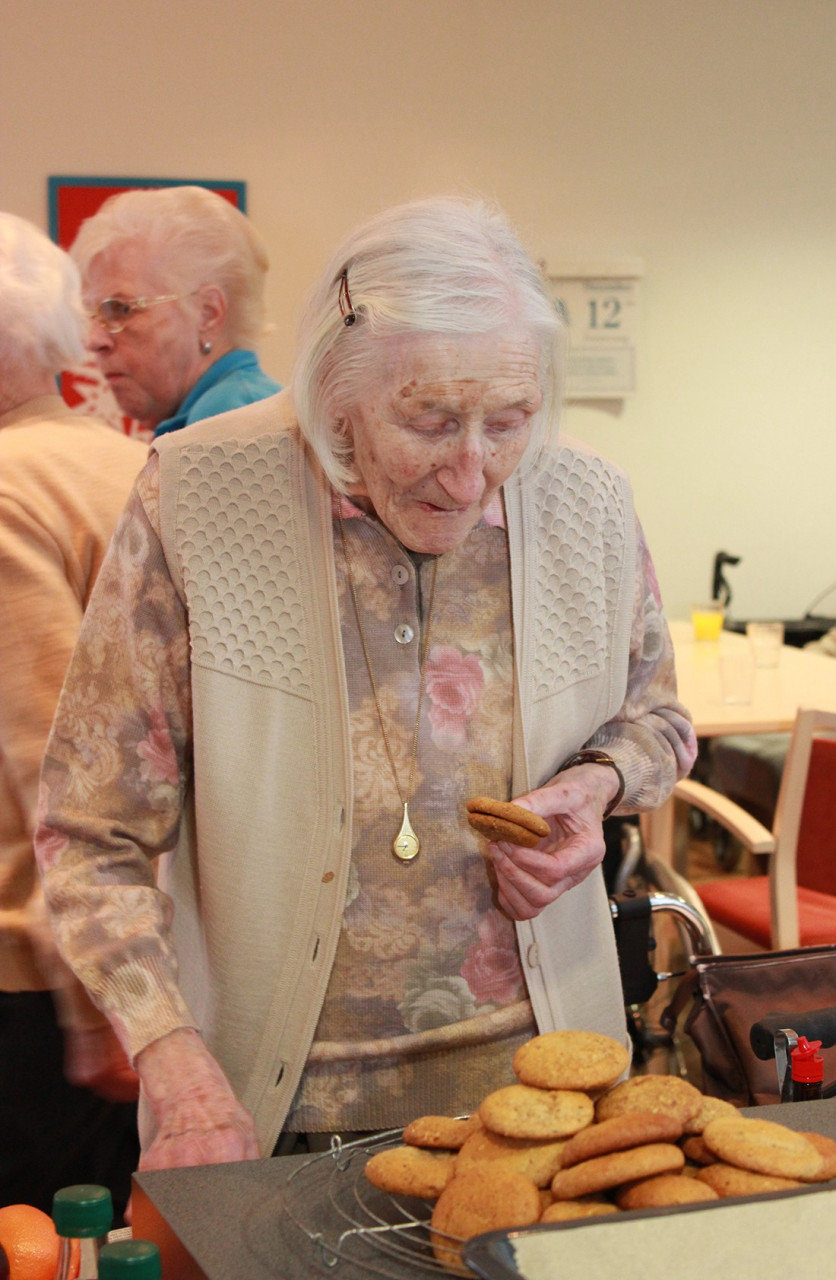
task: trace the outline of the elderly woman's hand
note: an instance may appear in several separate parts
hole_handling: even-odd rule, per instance
[[[491,845],[500,906],[515,920],[531,919],[562,894],[584,880],[602,860],[605,850],[602,821],[606,807],[616,794],[618,778],[614,770],[595,764],[584,763],[559,774],[543,787],[514,800],[548,820],[552,832],[534,850],[502,842]]]
[[[156,1137],[140,1159],[139,1168],[143,1170],[228,1162],[258,1158],[260,1154],[251,1117],[238,1102],[226,1077],[195,1030],[179,1029],[150,1044],[137,1056],[136,1065],[144,1093],[152,1110],[156,1124]]]

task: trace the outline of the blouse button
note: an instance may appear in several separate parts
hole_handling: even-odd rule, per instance
[[[412,642],[414,638],[414,631],[412,627],[407,624],[400,624],[395,628],[394,635],[397,643],[401,645],[406,645]]]
[[[405,565],[396,565],[392,570],[392,578],[395,584],[402,586],[409,580],[409,572]]]

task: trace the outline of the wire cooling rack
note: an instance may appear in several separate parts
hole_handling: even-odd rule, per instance
[[[381,1150],[401,1144],[403,1131],[394,1130],[345,1145],[335,1138],[330,1151],[313,1157],[293,1172],[285,1186],[285,1207],[293,1222],[313,1244],[323,1269],[336,1268],[342,1260],[362,1267],[365,1274],[390,1278],[449,1275],[433,1255],[429,1234],[432,1202],[389,1194],[374,1188],[365,1177],[364,1170],[368,1157]],[[450,1239],[455,1246],[462,1242]]]

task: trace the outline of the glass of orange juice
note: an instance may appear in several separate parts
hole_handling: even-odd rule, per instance
[[[718,599],[691,605],[691,617],[695,641],[718,641],[722,630],[724,619],[724,606]]]

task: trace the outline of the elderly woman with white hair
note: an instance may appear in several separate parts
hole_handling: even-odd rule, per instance
[[[71,251],[82,272],[85,304],[90,322],[87,344],[123,412],[162,435],[205,418],[269,397],[279,391],[279,385],[261,369],[254,348],[264,329],[264,287],[269,258],[261,237],[249,219],[221,195],[196,185],[126,191],[111,197],[81,227]]]
[[[69,257],[30,222],[6,212],[0,214],[0,1204],[26,1202],[49,1212],[55,1189],[74,1182],[105,1181],[120,1213],[129,1195],[131,1168],[138,1156],[134,1099],[138,1084],[108,1023],[57,956],[47,931],[33,851],[40,767],[61,687],[89,597],[115,525],[148,452],[146,447],[99,422],[72,412],[57,393],[56,374],[82,357],[83,318],[78,271]],[[92,1083],[109,1101],[77,1086]]]
[[[315,1145],[327,1134],[389,1129],[423,1113],[461,1114],[509,1078],[513,1050],[539,1028],[590,1028],[626,1041],[624,1006],[601,863],[603,816],[656,807],[691,765],[696,744],[688,714],[676,700],[672,651],[651,564],[624,474],[600,458],[556,439],[563,333],[538,271],[502,217],[479,202],[439,198],[390,209],[348,237],[324,272],[304,312],[292,392],[157,443],[105,572],[63,696],[44,771],[39,857],[63,953],[112,1020],[143,1081],[145,1168],[228,1160]],[[537,848],[484,841],[467,822],[466,801],[477,794],[517,801],[547,821]]]

